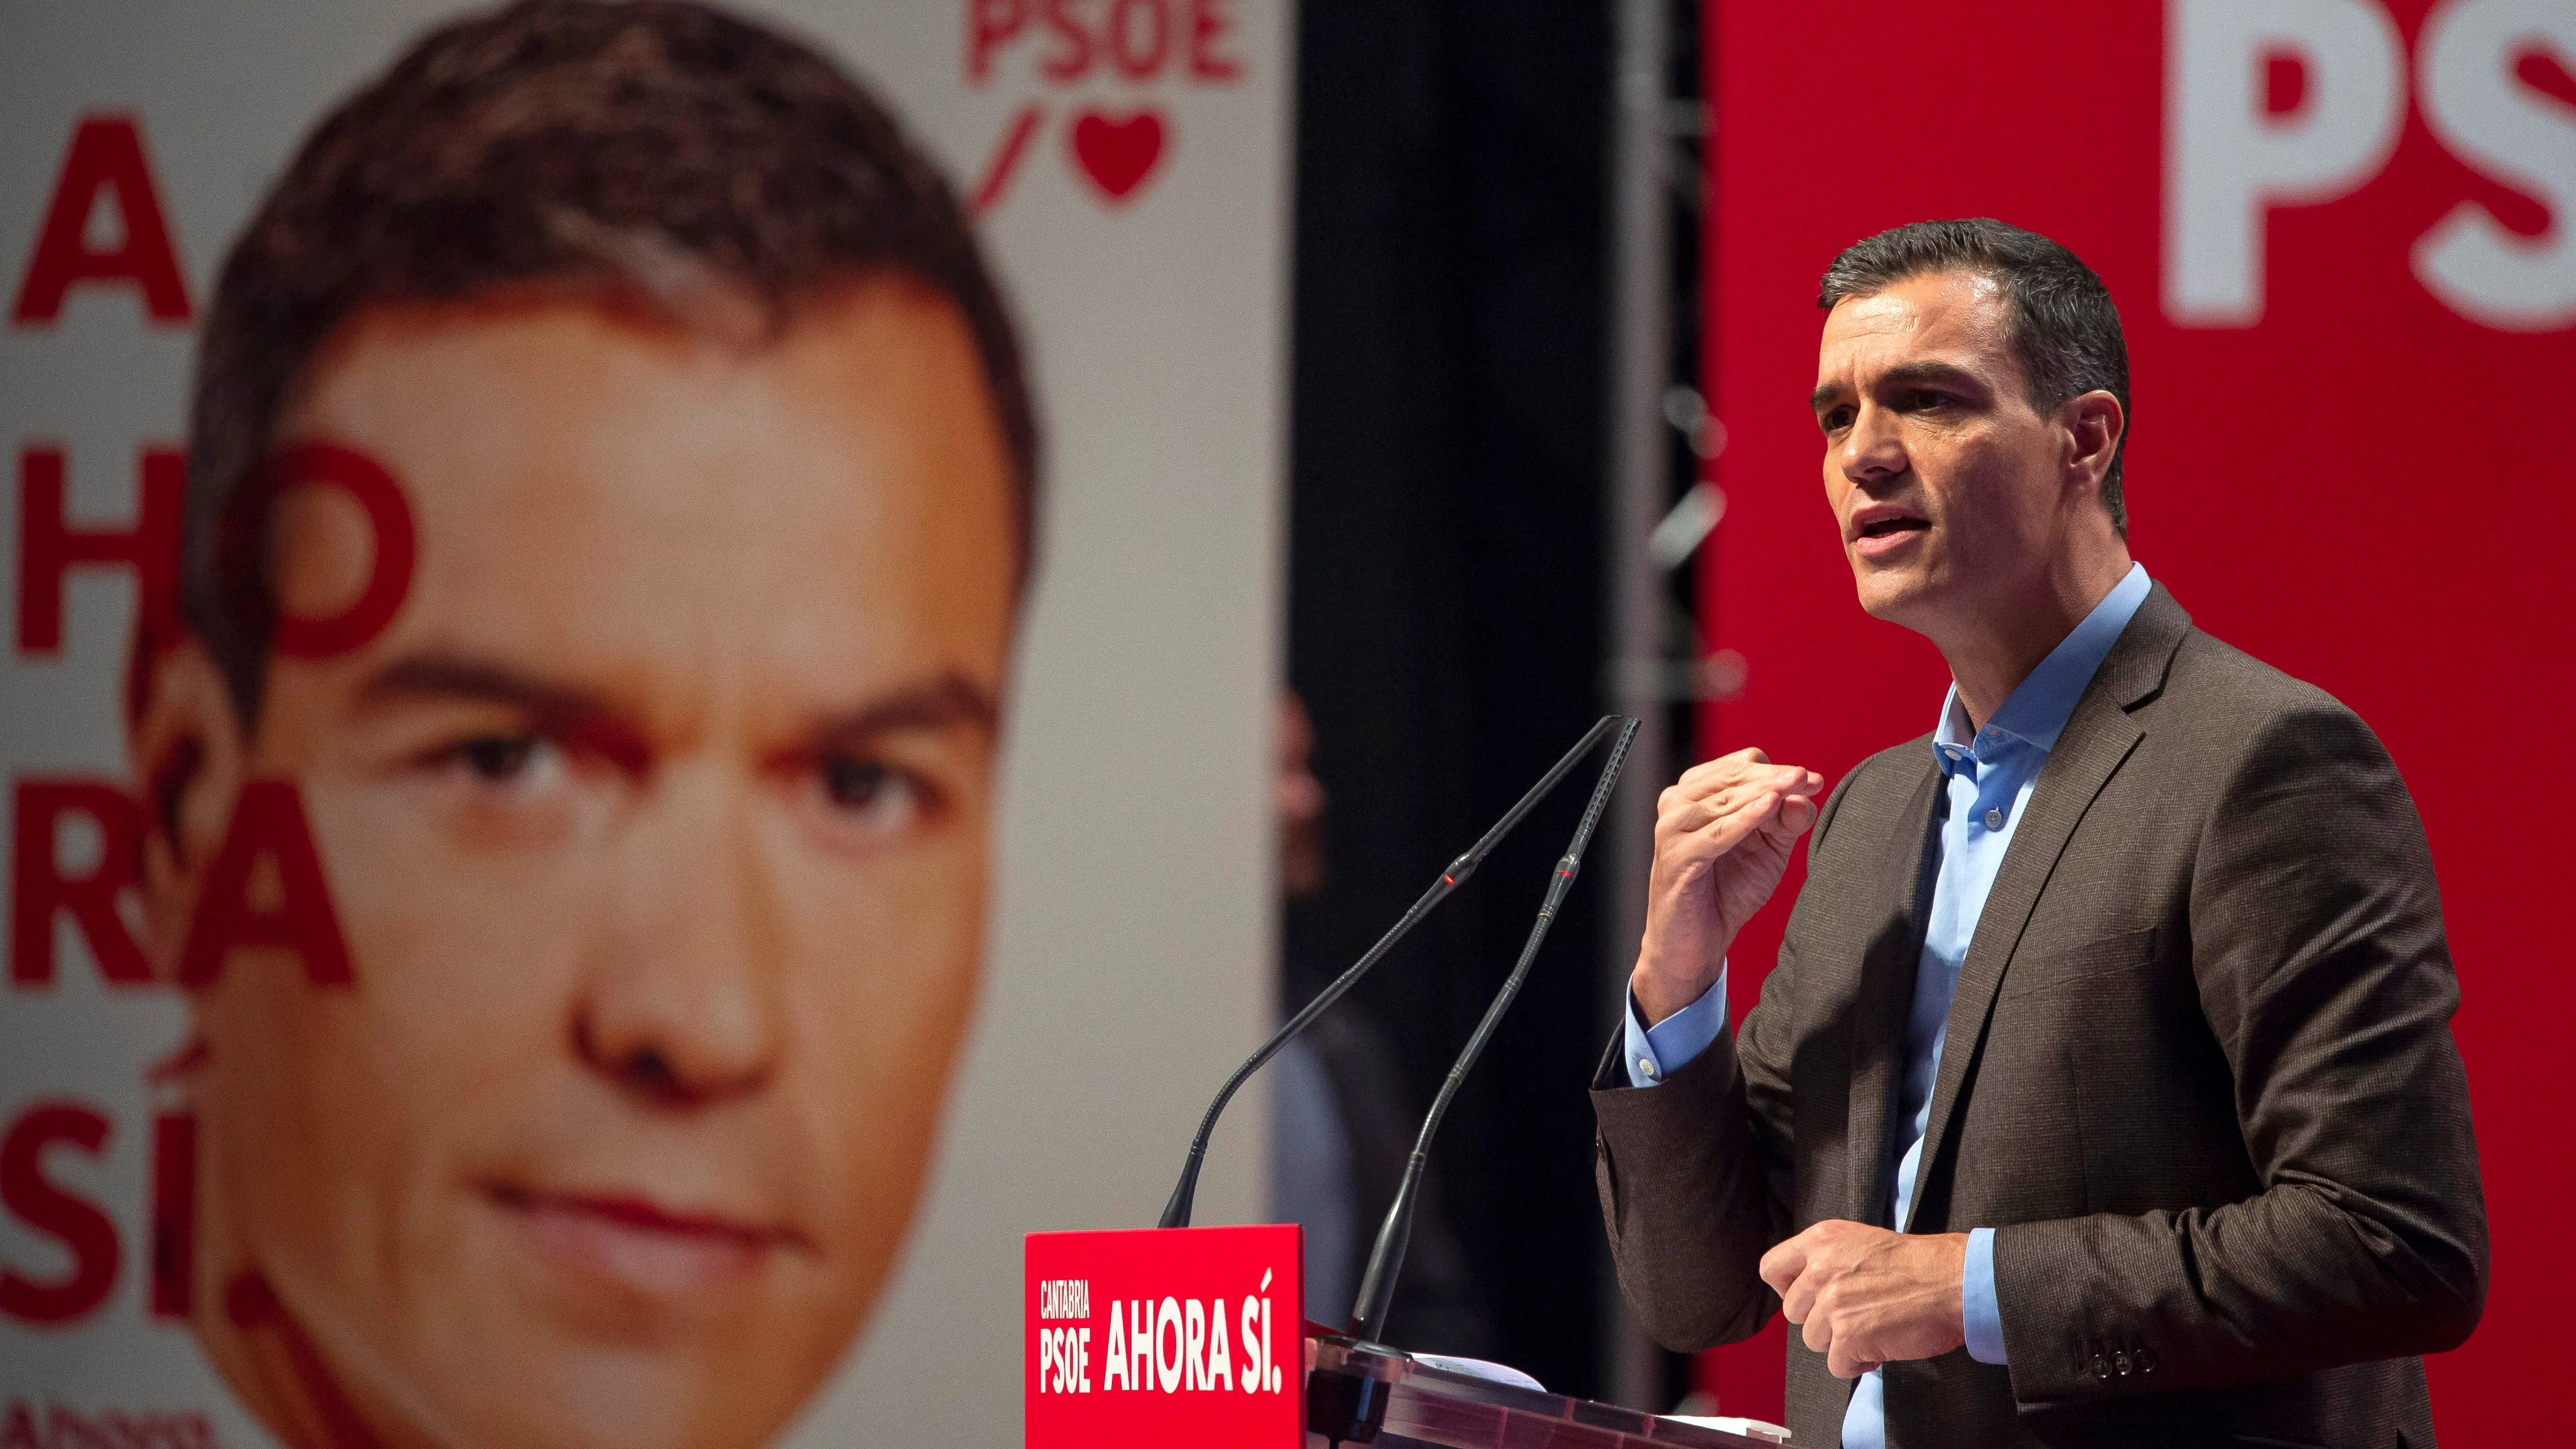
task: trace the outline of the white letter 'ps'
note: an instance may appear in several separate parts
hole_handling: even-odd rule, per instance
[[[2172,0],[2168,10],[2165,311],[2175,323],[2193,326],[2252,326],[2264,311],[2265,214],[2272,205],[2314,204],[2343,195],[2378,173],[2393,149],[2404,113],[2404,50],[2394,22],[2373,0]],[[2265,63],[2275,55],[2296,58],[2308,79],[2303,103],[2287,116],[2266,115],[2262,87]]]
[[[2526,238],[2504,227],[2482,204],[2464,199],[2418,241],[2411,256],[2415,273],[2426,288],[2460,315],[2501,330],[2547,331],[2576,323],[2576,112],[2520,84],[2514,68],[2522,53],[2549,53],[2562,67],[2576,72],[2576,5],[2566,0],[2452,0],[2429,16],[2418,45],[2419,98],[2429,126],[2447,149],[2487,176],[2546,202],[2552,222],[2544,236]]]

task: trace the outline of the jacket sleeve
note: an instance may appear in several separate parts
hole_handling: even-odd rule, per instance
[[[2464,1074],[2449,1022],[2459,1000],[2423,826],[2388,753],[2353,713],[2323,699],[2278,714],[2248,742],[2201,832],[2189,888],[2192,966],[2204,1014],[2233,1074],[2238,1125],[2262,1191],[2218,1208],[2089,1217],[2002,1227],[1993,1241],[2014,1393],[2024,1404],[2261,1381],[2357,1362],[2445,1351],[2466,1339],[2482,1312],[2487,1272],[2486,1225]]]
[[[1615,1032],[1594,1082],[1597,1185],[1623,1294],[1652,1337],[1668,1349],[1688,1352],[1751,1336],[1780,1305],[1757,1271],[1761,1256],[1788,1235],[1793,1167],[1790,1068],[1796,994],[1797,921],[1794,913],[1776,963],[1738,1033],[1721,1030],[1708,1048],[1654,1088],[1631,1088],[1622,1058],[1623,1032]],[[1842,795],[1839,787],[1821,813],[1808,849],[1820,850]]]

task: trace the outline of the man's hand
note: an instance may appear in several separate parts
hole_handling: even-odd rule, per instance
[[[1827,1356],[1829,1371],[1839,1378],[1855,1378],[1888,1362],[1933,1357],[1964,1345],[1962,1284],[1967,1234],[1909,1235],[1848,1221],[1822,1221],[1771,1249],[1760,1262],[1760,1276],[1781,1296],[1788,1321],[1802,1326],[1806,1346]]]
[[[1693,767],[1659,797],[1647,925],[1631,988],[1650,1026],[1704,996],[1716,979],[1733,937],[1777,887],[1797,837],[1814,824],[1823,777],[1803,768],[1772,765],[1761,751],[1749,748]]]

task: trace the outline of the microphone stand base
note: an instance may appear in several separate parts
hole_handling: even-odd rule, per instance
[[[1383,1426],[1393,1386],[1389,1381],[1332,1369],[1318,1369],[1309,1372],[1306,1388],[1306,1422],[1308,1433],[1321,1435],[1336,1449],[1343,1443],[1373,1444]]]

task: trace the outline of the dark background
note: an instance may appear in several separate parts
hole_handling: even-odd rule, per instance
[[[1315,770],[1329,791],[1327,886],[1287,911],[1282,995],[1292,1008],[1353,959],[1603,711],[1606,244],[1611,8],[1537,0],[1305,0],[1299,22],[1289,672],[1316,725]],[[1604,1392],[1602,1232],[1592,1184],[1588,1080],[1608,1027],[1600,902],[1610,879],[1597,849],[1520,998],[1446,1122],[1432,1159],[1490,1331],[1482,1349],[1566,1393]],[[1589,770],[1567,784],[1353,996],[1392,1045],[1418,1114],[1513,962],[1583,803]],[[1688,3],[1676,5],[1675,88],[1695,94]],[[1675,297],[1676,356],[1692,356],[1695,296]],[[1399,1318],[1391,1334],[1410,1349],[1470,1349],[1411,1336]],[[1675,273],[1687,278],[1697,250],[1677,235]],[[1360,1205],[1370,1233],[1385,1203]]]

